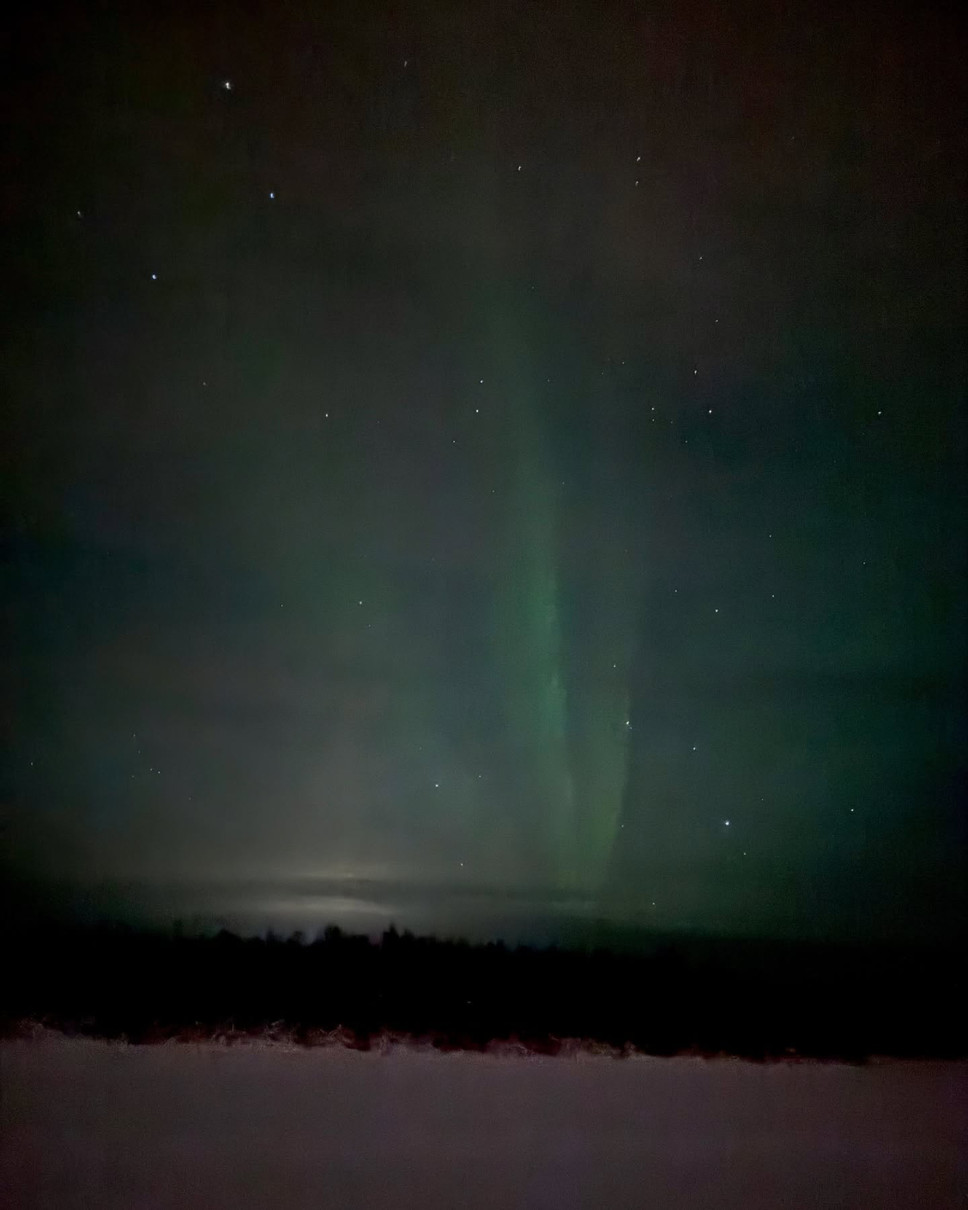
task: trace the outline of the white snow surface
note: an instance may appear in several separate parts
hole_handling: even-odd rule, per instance
[[[20,1208],[131,1210],[250,1208],[380,1210],[385,1207],[507,1208],[729,1210],[735,1208],[950,1208],[968,1206],[968,1063],[878,1061],[857,1067],[828,1063],[754,1063],[727,1059],[612,1057],[576,1052],[552,1058],[513,1054],[438,1053],[426,1047],[386,1046],[364,1054],[338,1045],[304,1049],[282,1044],[169,1043],[133,1047],[37,1031],[34,1036],[0,1041],[0,1205]]]

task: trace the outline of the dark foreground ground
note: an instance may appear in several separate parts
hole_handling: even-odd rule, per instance
[[[9,1035],[26,1019],[73,1033],[135,1041],[186,1038],[264,1036],[267,1028],[309,1045],[337,1029],[349,1044],[366,1050],[372,1038],[386,1034],[426,1039],[439,1048],[482,1050],[495,1040],[514,1039],[537,1053],[556,1053],[566,1039],[581,1039],[653,1055],[724,1054],[755,1059],[799,1056],[860,1062],[869,1056],[950,1059],[967,1055],[965,994],[958,990],[960,959],[956,953],[877,947],[856,948],[695,938],[655,939],[647,953],[625,954],[441,942],[388,931],[378,942],[329,929],[319,940],[244,939],[231,935],[184,937],[119,928],[47,928],[6,938],[3,953],[2,1024]]]
[[[456,1210],[667,1210],[912,1210],[962,1208],[968,1188],[968,1064],[954,1062],[878,1061],[861,1066],[808,1062],[763,1064],[694,1058],[492,1055],[397,1047],[364,1053],[339,1046],[308,1049],[266,1044],[137,1046],[46,1034],[0,1042],[0,1204],[22,1210],[296,1210],[383,1210],[390,1207]]]

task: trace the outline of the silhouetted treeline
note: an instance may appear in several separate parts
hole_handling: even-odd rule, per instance
[[[948,1057],[965,1056],[964,1009],[953,958],[923,952],[781,943],[682,939],[658,946],[649,956],[471,944],[416,937],[390,928],[378,943],[331,928],[317,939],[244,939],[224,931],[213,937],[166,935],[111,926],[92,929],[50,929],[7,939],[2,1014],[6,1028],[25,1018],[76,1031],[139,1041],[228,1030],[257,1033],[281,1025],[305,1042],[340,1027],[360,1047],[382,1032],[432,1039],[439,1046],[481,1048],[499,1039],[515,1039],[536,1050],[554,1051],[563,1039],[582,1039],[659,1054],[694,1051],[760,1057],[799,1055],[859,1060],[871,1054]]]

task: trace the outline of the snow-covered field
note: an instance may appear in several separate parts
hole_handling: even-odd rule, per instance
[[[302,1050],[276,1045],[170,1044],[136,1047],[49,1035],[1,1042],[3,1119],[0,1123],[0,1204],[21,1209],[73,1207],[102,1210],[278,1208],[482,1207],[588,1208],[802,1208],[963,1207],[968,1204],[968,1063],[880,1062],[861,1067],[808,1063],[767,1065],[725,1060],[443,1054],[406,1048],[366,1053],[335,1047]]]

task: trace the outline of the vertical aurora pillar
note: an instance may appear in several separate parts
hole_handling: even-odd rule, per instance
[[[503,553],[495,582],[497,656],[502,672],[507,729],[525,812],[536,817],[542,872],[558,887],[574,887],[578,876],[575,860],[573,794],[569,755],[563,642],[560,614],[557,556],[556,495],[540,442],[532,401],[520,397],[509,401]]]
[[[572,441],[571,455],[562,454],[561,433],[551,428],[551,385],[533,369],[538,359],[528,324],[509,307],[494,306],[488,328],[503,390],[500,444],[495,451],[501,472],[498,556],[494,570],[494,656],[502,687],[506,732],[525,834],[533,843],[532,863],[558,888],[598,894],[604,887],[625,804],[632,727],[629,680],[637,610],[632,558],[607,509],[616,496],[610,447],[601,444],[596,428]],[[598,526],[578,532],[589,512],[589,497],[609,502]],[[580,484],[574,506],[567,501],[563,482]],[[563,456],[572,463],[567,472],[560,461]]]

